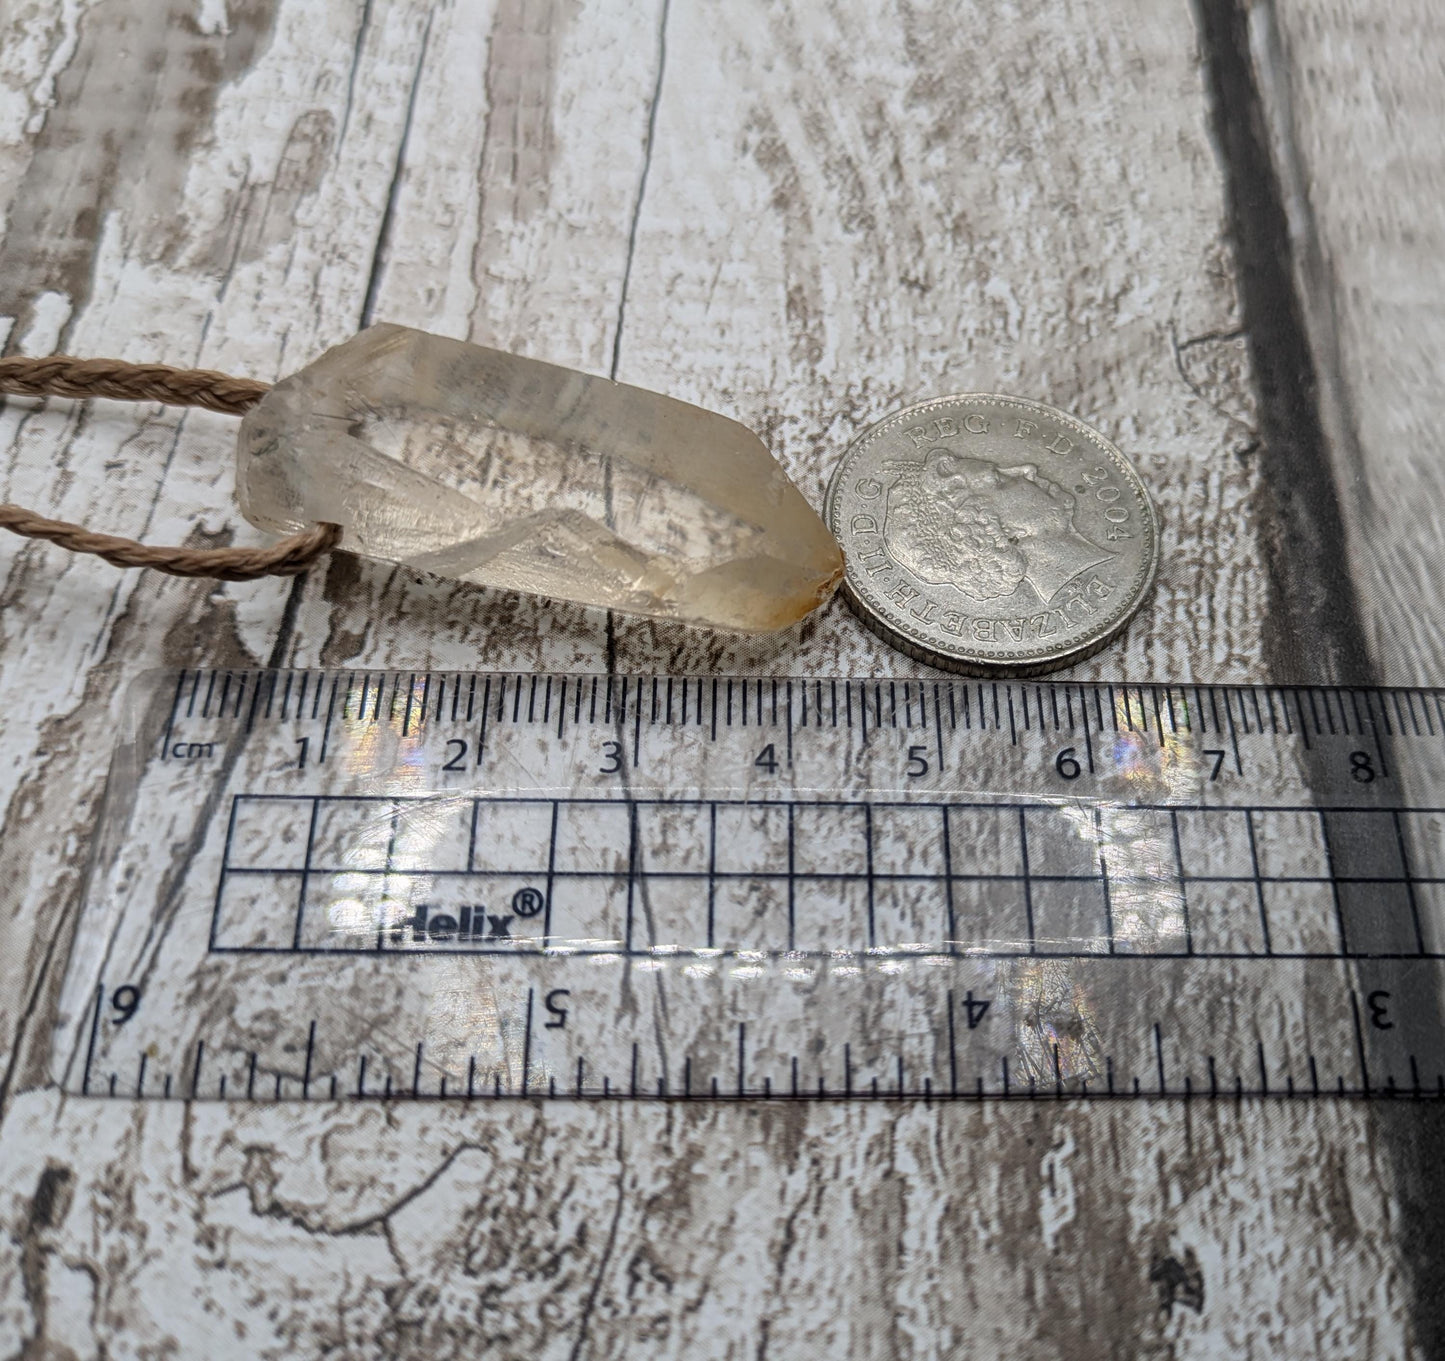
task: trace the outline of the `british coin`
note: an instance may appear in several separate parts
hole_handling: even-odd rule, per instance
[[[1136,470],[1110,441],[1081,421],[1041,403],[995,394],[960,394],[914,404],[875,423],[851,444],[830,479],[825,516],[847,559],[843,592],[868,627],[895,647],[924,662],[973,675],[1037,675],[1064,667],[1097,653],[1126,627],[1152,587],[1159,554],[1157,515]]]

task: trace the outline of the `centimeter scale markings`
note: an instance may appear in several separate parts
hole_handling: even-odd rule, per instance
[[[206,1098],[936,1099],[1445,1096],[1445,709],[1436,690],[1300,689],[968,681],[193,671],[144,678],[114,761],[56,1037],[55,1079],[81,1095]]]

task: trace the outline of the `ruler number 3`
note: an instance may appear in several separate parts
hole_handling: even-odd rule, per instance
[[[1366,1002],[1369,1009],[1371,1026],[1380,1030],[1393,1029],[1395,1024],[1389,1013],[1389,1005],[1392,995],[1388,990],[1377,989],[1367,995]]]
[[[603,762],[598,768],[598,773],[605,775],[617,774],[623,770],[623,747],[621,741],[609,740],[602,743]]]

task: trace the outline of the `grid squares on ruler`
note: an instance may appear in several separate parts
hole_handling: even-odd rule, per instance
[[[725,805],[714,805],[710,815],[714,871],[722,874],[787,875],[790,865],[790,842],[793,836],[792,806],[779,804]]]
[[[1330,863],[1320,815],[1312,810],[1266,810],[1250,811],[1246,816],[1252,829],[1260,876],[1265,879],[1329,879]]]
[[[1229,879],[1252,880],[1255,872],[1249,815],[1243,811],[1228,809],[1180,809],[1174,815],[1182,873],[1188,879]]]
[[[1407,867],[1410,874],[1421,880],[1445,880],[1445,810],[1426,812],[1402,812],[1397,815],[1402,839],[1410,848],[1411,863]]]
[[[1347,813],[1327,812],[1320,815],[1329,858],[1330,871],[1336,880],[1380,879],[1397,880],[1404,876],[1402,837],[1392,812],[1362,811]]]
[[[795,804],[793,811],[794,873],[809,875],[868,875],[870,862],[869,836],[871,811],[869,805]]]
[[[467,799],[470,853],[469,870],[546,875],[551,855],[553,828],[553,805],[551,801],[523,800],[504,802],[483,802]]]
[[[1023,874],[1023,853],[1020,840],[1020,811],[1014,807],[963,806],[946,808],[950,867],[953,875],[963,877],[994,877],[1017,878]]]
[[[1108,954],[1322,957],[1445,953],[1444,814],[1392,811],[983,804],[433,797],[240,797],[234,799],[213,924],[212,948],[227,950],[378,950],[678,952],[697,950],[828,953],[966,953],[1077,956]]]
[[[314,801],[307,799],[239,798],[234,802],[228,834],[227,860],[230,867],[300,872],[305,868]]]

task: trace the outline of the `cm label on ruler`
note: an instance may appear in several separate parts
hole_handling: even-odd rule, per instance
[[[56,1074],[76,1091],[137,1095],[582,1096],[1163,1095],[1431,1088],[1441,1064],[1431,997],[1439,965],[1440,707],[1433,692],[1299,691],[950,682],[193,672],[155,679],[113,770],[87,909],[69,970]]]

